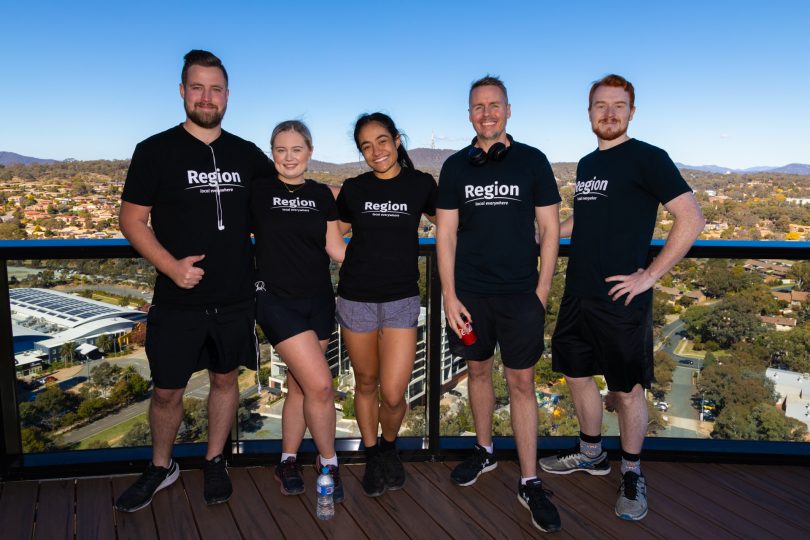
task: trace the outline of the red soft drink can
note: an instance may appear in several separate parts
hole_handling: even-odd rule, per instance
[[[464,345],[467,346],[473,345],[477,340],[477,336],[471,324],[464,315],[461,315],[462,321],[464,322],[464,326],[460,328],[461,332],[461,340]]]

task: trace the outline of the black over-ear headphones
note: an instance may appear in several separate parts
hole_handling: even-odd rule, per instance
[[[471,146],[468,152],[468,162],[474,166],[482,166],[488,161],[493,161],[498,162],[504,160],[514,141],[512,136],[507,134],[510,146],[505,145],[504,143],[498,142],[494,144],[485,152],[480,148],[475,145],[477,141],[477,137],[473,138],[471,142]]]

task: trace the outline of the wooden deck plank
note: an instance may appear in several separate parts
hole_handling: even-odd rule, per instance
[[[386,511],[380,504],[378,498],[370,498],[365,495],[361,484],[357,477],[349,471],[349,467],[362,469],[363,465],[341,465],[341,477],[344,485],[345,499],[342,504],[369,538],[376,539],[397,540],[409,538],[406,533],[399,525]]]
[[[158,538],[157,531],[151,504],[148,508],[132,513],[114,511],[114,516],[116,523],[116,530],[119,540],[152,540]],[[112,477],[112,482],[113,498],[118,497],[124,490],[128,488],[137,477],[134,475]]]
[[[274,479],[272,469],[267,467],[250,468],[249,473],[266,505],[270,510],[275,521],[286,538],[305,538],[310,539],[325,537],[304,506],[300,498],[296,496],[286,496],[281,494],[279,483]]]
[[[523,529],[532,535],[543,535],[533,525],[528,511],[517,501],[517,486],[518,472],[508,467],[500,466],[493,471],[480,476],[475,485],[479,495],[488,500],[491,505],[497,506]],[[559,533],[555,534],[555,538],[594,539],[605,539],[604,532],[594,528],[586,521],[581,521],[580,516],[576,515],[565,505],[561,505],[553,497],[551,500],[557,508],[561,518],[562,529]],[[453,462],[445,462],[446,474],[450,473],[457,463]]]
[[[343,504],[335,504],[335,516],[330,520],[321,521],[317,519],[316,507],[317,503],[317,498],[316,483],[317,477],[314,468],[306,465],[303,470],[304,483],[306,487],[306,491],[301,497],[305,506],[315,522],[321,529],[327,538],[338,540],[350,540],[358,538],[365,538],[366,535],[364,531],[348,511]],[[340,471],[345,474],[345,471]]]
[[[38,484],[34,482],[12,482],[3,484],[2,496],[0,498],[0,529],[3,533],[4,538],[13,539],[30,539],[32,534],[38,493]]]
[[[234,493],[228,504],[242,537],[248,540],[260,540],[268,538],[279,538],[283,537],[282,533],[252,480],[246,468],[229,468],[234,489]]]
[[[473,487],[459,488],[448,479],[453,463],[405,463],[409,477],[404,490],[391,492],[375,499],[364,496],[360,483],[364,465],[342,466],[347,501],[337,507],[336,519],[321,523],[315,519],[315,472],[304,469],[308,494],[302,497],[283,497],[270,468],[230,469],[236,492],[230,503],[206,508],[202,496],[202,472],[184,471],[181,481],[157,494],[151,506],[133,514],[112,511],[111,501],[133,482],[134,476],[88,479],[0,483],[0,536],[4,539],[73,538],[75,526],[76,538],[110,538],[148,540],[155,538],[367,538],[390,540],[406,538],[542,538],[546,536],[532,527],[528,513],[514,498],[519,471],[516,462],[501,462],[496,470],[481,477]],[[543,475],[564,522],[558,538],[683,538],[687,537],[732,538],[810,538],[810,501],[799,488],[810,476],[806,468],[753,465],[678,464],[663,462],[644,462],[650,486],[650,514],[640,522],[623,522],[613,514],[619,472],[603,477]]]
[[[72,540],[74,535],[75,517],[74,509],[75,489],[75,479],[57,480],[44,481],[40,483],[39,495],[37,503],[37,511],[36,524],[34,530],[34,539],[53,540],[63,539]]]
[[[77,539],[115,539],[115,532],[114,511],[112,505],[112,485],[109,478],[77,479],[76,490],[76,533]]]
[[[732,469],[725,466],[713,465],[709,474],[713,482],[721,484],[735,495],[749,499],[765,510],[774,517],[787,522],[799,529],[804,530],[810,535],[810,499],[797,493],[782,483],[774,480],[774,475],[768,470],[763,469],[746,471],[739,468]],[[696,474],[706,474],[706,465],[700,470],[690,467]]]
[[[675,484],[671,483],[667,474],[658,469],[658,463],[650,462],[645,462],[643,466],[650,482],[648,489],[650,509],[651,513],[659,514],[676,526],[671,530],[676,531],[687,530],[691,536],[696,531],[701,531],[701,535],[710,538],[717,538],[740,537],[720,524],[714,514],[705,512],[705,509],[712,507],[710,502],[699,494],[683,491]]]
[[[748,498],[729,500],[727,491],[712,479],[706,477],[712,465],[703,465],[697,474],[689,467],[683,464],[656,463],[655,467],[659,476],[663,481],[662,490],[667,489],[671,495],[677,496],[682,504],[698,515],[709,515],[714,522],[738,538],[771,538],[775,534],[766,527],[761,526],[762,522],[751,518],[761,514]],[[680,517],[686,520],[688,513]]]
[[[157,532],[161,539],[176,539],[180,540],[196,538],[200,537],[185,489],[182,481],[176,481],[174,484],[160,491],[154,496],[151,506],[154,515]],[[181,476],[186,473],[181,472]]]
[[[474,537],[485,534],[493,538],[532,538],[534,533],[523,528],[504,511],[500,505],[491,505],[488,500],[481,496],[477,485],[461,487],[450,480],[450,472],[447,468],[430,464],[409,464],[409,468],[430,482],[426,485],[422,482],[415,482],[415,489],[419,488],[414,497],[433,518],[442,525],[453,538]],[[511,499],[506,505],[519,505],[516,499]]]
[[[206,504],[204,498],[204,482],[202,469],[183,471],[181,477],[187,496],[188,501],[201,538],[205,540],[238,540],[242,537],[229,508],[226,503],[211,505]]]
[[[402,490],[388,491],[377,499],[379,503],[407,534],[412,539],[434,540],[441,538],[451,538],[443,528],[437,523],[407,494],[407,487]],[[362,479],[365,466],[350,466],[345,468],[352,473],[358,480]]]

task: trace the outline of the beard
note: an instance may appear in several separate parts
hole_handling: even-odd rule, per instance
[[[190,107],[189,104],[185,104],[185,111],[189,120],[200,127],[206,129],[210,129],[218,127],[220,125],[226,110],[226,106],[221,110],[214,108],[199,108],[197,102]]]
[[[607,141],[612,141],[626,134],[628,127],[628,125],[621,126],[619,123],[615,124],[604,124],[600,123],[593,127],[592,128],[593,133],[596,134],[599,139]]]

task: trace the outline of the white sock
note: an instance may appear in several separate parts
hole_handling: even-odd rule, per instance
[[[333,457],[329,458],[325,458],[321,455],[319,455],[320,461],[320,465],[324,466],[327,465],[338,466],[338,459],[336,453]]]
[[[535,480],[537,479],[537,476],[533,476],[529,477],[521,477],[521,485],[526,485],[528,481]]]
[[[492,454],[494,449],[494,445],[495,444],[491,443],[488,445],[478,445],[480,446],[486,450],[489,454]]]
[[[297,454],[295,453],[282,453],[281,458],[281,462],[285,461],[289,458],[297,459]]]

